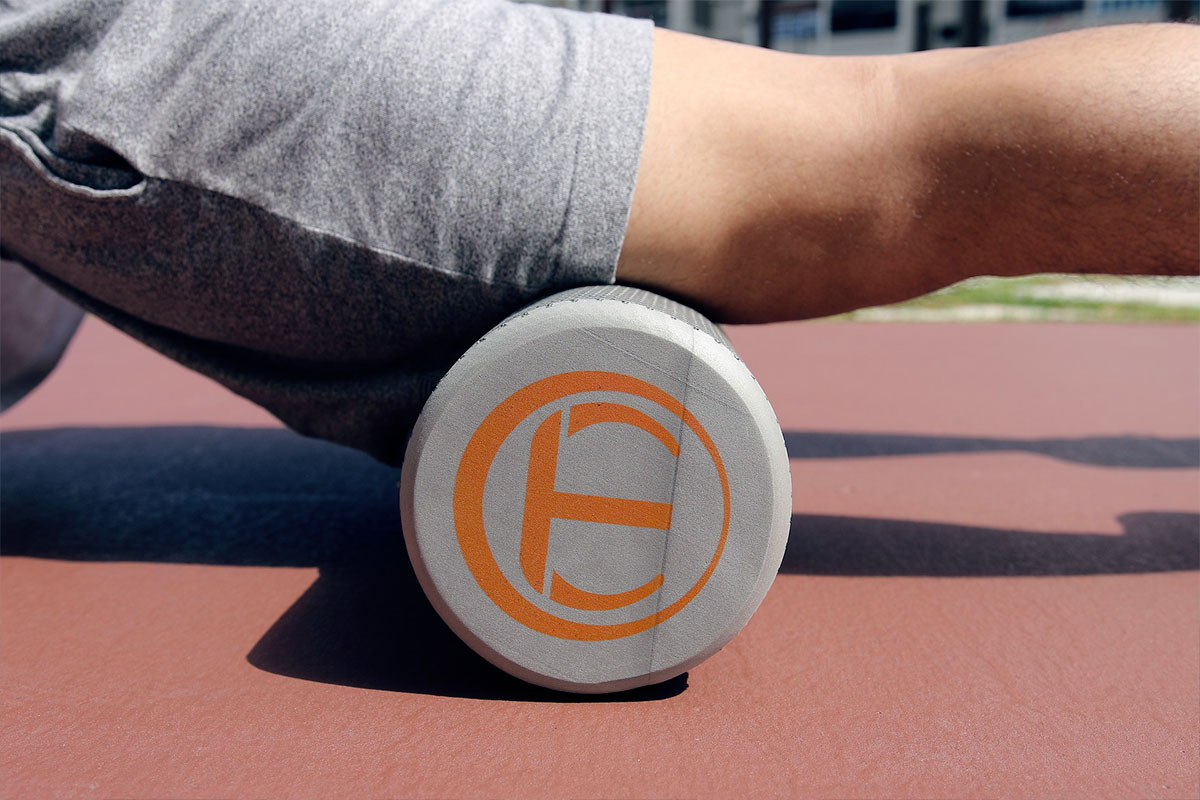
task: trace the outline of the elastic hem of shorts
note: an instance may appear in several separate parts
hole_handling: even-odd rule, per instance
[[[588,62],[588,116],[580,126],[571,196],[565,216],[561,257],[547,288],[561,288],[585,284],[610,284],[615,281],[617,264],[627,230],[641,158],[649,100],[654,28],[652,21],[593,13],[593,31]],[[596,214],[596,198],[603,198],[601,210]]]

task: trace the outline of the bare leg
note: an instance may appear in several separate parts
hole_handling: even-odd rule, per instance
[[[618,278],[682,297],[726,321],[757,322],[817,316],[905,299],[976,274],[1013,275],[1047,271],[1193,275],[1200,266],[1200,29],[1182,25],[1142,25],[1079,31],[1016,45],[868,58],[831,58],[789,55],[658,31],[648,125],[633,212],[619,267]]]

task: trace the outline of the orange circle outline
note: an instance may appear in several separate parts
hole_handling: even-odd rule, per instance
[[[731,512],[730,488],[724,466],[714,442],[700,423],[680,402],[657,386],[623,374],[603,371],[577,371],[548,376],[517,390],[485,417],[472,436],[461,458],[454,489],[453,502],[456,533],[462,554],[470,571],[483,591],[499,608],[515,620],[534,630],[559,638],[584,641],[612,640],[636,634],[660,624],[690,603],[712,575],[722,555],[728,534]],[[715,465],[721,482],[724,504],[722,531],[712,560],[696,584],[678,600],[646,617],[626,623],[610,624],[581,623],[560,618],[540,608],[521,595],[503,574],[487,541],[483,515],[484,491],[488,474],[499,449],[519,424],[540,408],[560,398],[588,391],[611,391],[634,395],[658,404],[681,419],[703,443]]]

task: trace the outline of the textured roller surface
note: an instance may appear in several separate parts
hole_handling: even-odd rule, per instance
[[[477,652],[514,675],[551,688],[585,692],[622,690],[671,678],[716,652],[746,624],[774,579],[786,543],[791,503],[786,451],[778,424],[766,398],[719,328],[694,311],[657,295],[624,287],[594,287],[558,293],[510,317],[476,344],[441,381],[413,430],[402,473],[401,505],[409,553],[422,586],[443,618]]]

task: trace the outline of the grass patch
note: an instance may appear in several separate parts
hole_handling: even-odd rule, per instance
[[[866,321],[1034,321],[1125,323],[1200,323],[1200,277],[1141,277],[1038,275],[1018,278],[974,278],[900,304],[860,310],[831,318],[837,320]]]

